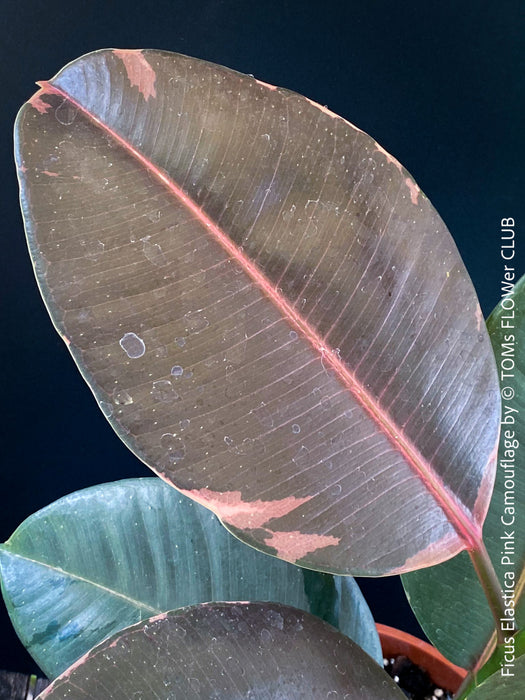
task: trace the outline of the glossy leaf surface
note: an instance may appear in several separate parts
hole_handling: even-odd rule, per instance
[[[483,531],[485,544],[493,562],[504,592],[508,608],[512,607],[516,614],[516,628],[525,628],[525,514],[522,506],[525,501],[525,484],[520,475],[519,447],[525,445],[525,277],[522,277],[508,296],[494,309],[487,323],[498,365],[505,376],[502,382],[502,391],[511,388],[515,395],[503,400],[502,419],[503,423],[498,456],[498,467],[493,495]],[[467,553],[462,553],[457,557],[436,567],[403,575],[402,580],[412,607],[426,634],[445,656],[458,665],[469,669],[475,665],[486,647],[495,644],[494,621],[483,592]]]
[[[40,696],[43,700],[65,698],[72,700],[89,698],[118,700],[136,697],[181,699],[264,700],[344,697],[362,700],[365,687],[367,700],[395,700],[404,696],[383,670],[356,645],[320,619],[290,607],[269,603],[203,604],[162,615],[127,629],[99,645],[59,678]]]
[[[334,572],[379,575],[430,565],[478,543],[494,477],[499,401],[493,356],[475,293],[455,246],[441,219],[407,172],[368,135],[309,99],[212,64],[167,52],[103,50],[74,61],[35,94],[18,116],[16,148],[26,229],[40,287],[55,324],[113,426],[128,446],[163,478],[216,513],[236,535],[264,551],[312,568]]]
[[[203,602],[241,600],[282,602],[321,616],[353,639],[381,664],[382,654],[373,618],[354,580],[304,570],[248,547],[229,534],[209,511],[179,494],[159,479],[128,480],[94,487],[67,496],[29,517],[0,549],[0,572],[4,597],[15,628],[25,646],[48,677],[54,678],[100,641],[123,628],[164,611]]]

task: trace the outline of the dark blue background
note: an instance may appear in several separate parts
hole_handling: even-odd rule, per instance
[[[2,320],[0,344],[2,380],[2,464],[0,474],[0,541],[4,541],[26,516],[71,491],[118,478],[150,475],[149,471],[129,453],[109,427],[48,318],[37,291],[26,250],[12,158],[12,125],[18,108],[35,90],[34,81],[51,78],[63,65],[82,54],[98,48],[162,48],[213,61],[309,96],[361,127],[404,164],[443,217],[455,239],[478,292],[485,314],[498,302],[502,264],[499,254],[499,224],[501,217],[516,217],[519,230],[524,218],[522,165],[525,154],[523,137],[524,9],[522,0],[415,1],[348,0],[344,2],[197,0],[130,1],[92,0],[2,0],[3,56],[0,64],[2,93],[2,148],[4,209],[1,252]],[[376,620],[417,632],[396,579],[362,581]],[[35,668],[12,629],[1,603],[0,668],[28,672]]]

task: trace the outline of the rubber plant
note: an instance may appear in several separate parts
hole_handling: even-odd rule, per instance
[[[525,678],[523,648],[523,520],[518,520],[519,483],[510,472],[523,431],[523,397],[505,395],[502,419],[497,365],[512,363],[513,387],[523,387],[524,287],[509,264],[505,296],[488,321],[494,351],[470,279],[443,221],[406,170],[371,137],[312,100],[208,62],[156,50],[100,50],[73,61],[39,89],[18,114],[15,142],[23,214],[38,285],[53,321],[108,420],[125,444],[175,491],[158,479],[123,481],[72,494],[27,519],[0,549],[3,594],[18,634],[53,682],[41,698],[278,698],[401,698],[402,693],[375,661],[381,659],[372,620],[352,577],[402,574],[409,599],[431,641],[453,661],[471,670],[457,698],[518,698]]]

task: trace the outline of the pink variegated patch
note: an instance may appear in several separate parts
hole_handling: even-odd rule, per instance
[[[393,164],[401,173],[402,167],[398,160],[393,156],[389,153],[381,146],[375,141],[375,150],[379,152],[384,155],[388,163]]]
[[[348,121],[339,115],[335,113],[326,106],[318,103],[314,101],[309,98],[305,98],[309,103],[318,109],[323,113],[334,119],[340,120],[346,123],[350,127],[356,131],[362,133],[362,130],[352,123]]]
[[[273,91],[277,89],[277,86],[272,85],[263,81],[256,79],[256,83]]]
[[[51,109],[51,105],[43,101],[42,96],[46,93],[41,89],[33,95],[29,100],[29,104],[36,109],[39,113],[44,114],[50,109]]]
[[[299,531],[292,531],[288,532],[271,532],[269,537],[265,538],[265,544],[275,549],[278,557],[291,562],[296,562],[308,554],[326,547],[338,545],[340,541],[339,537],[302,533]]]
[[[404,181],[409,189],[412,204],[417,205],[418,203],[418,198],[420,190],[419,186],[411,179],[407,177]]]
[[[311,497],[297,498],[292,496],[278,500],[266,501],[258,500],[251,502],[244,502],[240,491],[216,492],[205,488],[198,490],[180,490],[186,495],[214,512],[221,520],[234,527],[241,529],[259,529],[272,519],[282,517],[308,501]]]
[[[131,85],[138,87],[139,91],[143,96],[146,101],[151,97],[156,98],[156,91],[155,87],[156,77],[155,71],[145,58],[141,50],[125,50],[115,49],[113,53],[123,62],[129,80]]]
[[[387,575],[395,575],[409,572],[420,568],[424,568],[435,563],[436,553],[443,554],[443,559],[453,557],[465,548],[458,536],[456,532],[449,532],[437,541],[433,542],[424,549],[413,556],[408,558],[402,566],[391,569]]]
[[[477,324],[477,328],[478,332],[480,332],[482,327],[484,324],[484,319],[483,314],[479,305],[478,305],[475,312]]]

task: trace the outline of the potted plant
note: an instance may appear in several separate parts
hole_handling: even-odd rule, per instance
[[[518,697],[522,677],[522,523],[518,520],[519,482],[512,473],[523,428],[518,397],[524,370],[517,350],[523,334],[523,286],[509,257],[503,298],[488,321],[492,346],[471,283],[445,225],[409,174],[371,138],[330,111],[298,95],[209,63],[161,51],[103,50],[78,59],[41,87],[18,115],[16,151],[27,237],[40,287],[53,320],[110,423],[131,450],[180,493],[208,509],[207,515],[180,515],[190,505],[158,480],[112,484],[67,497],[29,518],[0,550],[3,591],[19,634],[50,677],[59,677],[41,697],[224,697],[402,697],[377,662],[377,638],[351,576],[402,574],[409,600],[430,639],[448,658],[470,671],[456,697]],[[254,550],[232,540],[208,511],[218,516],[224,527]],[[511,241],[514,221],[501,222]],[[339,627],[343,635],[311,612]],[[178,576],[184,561],[188,577]]]

